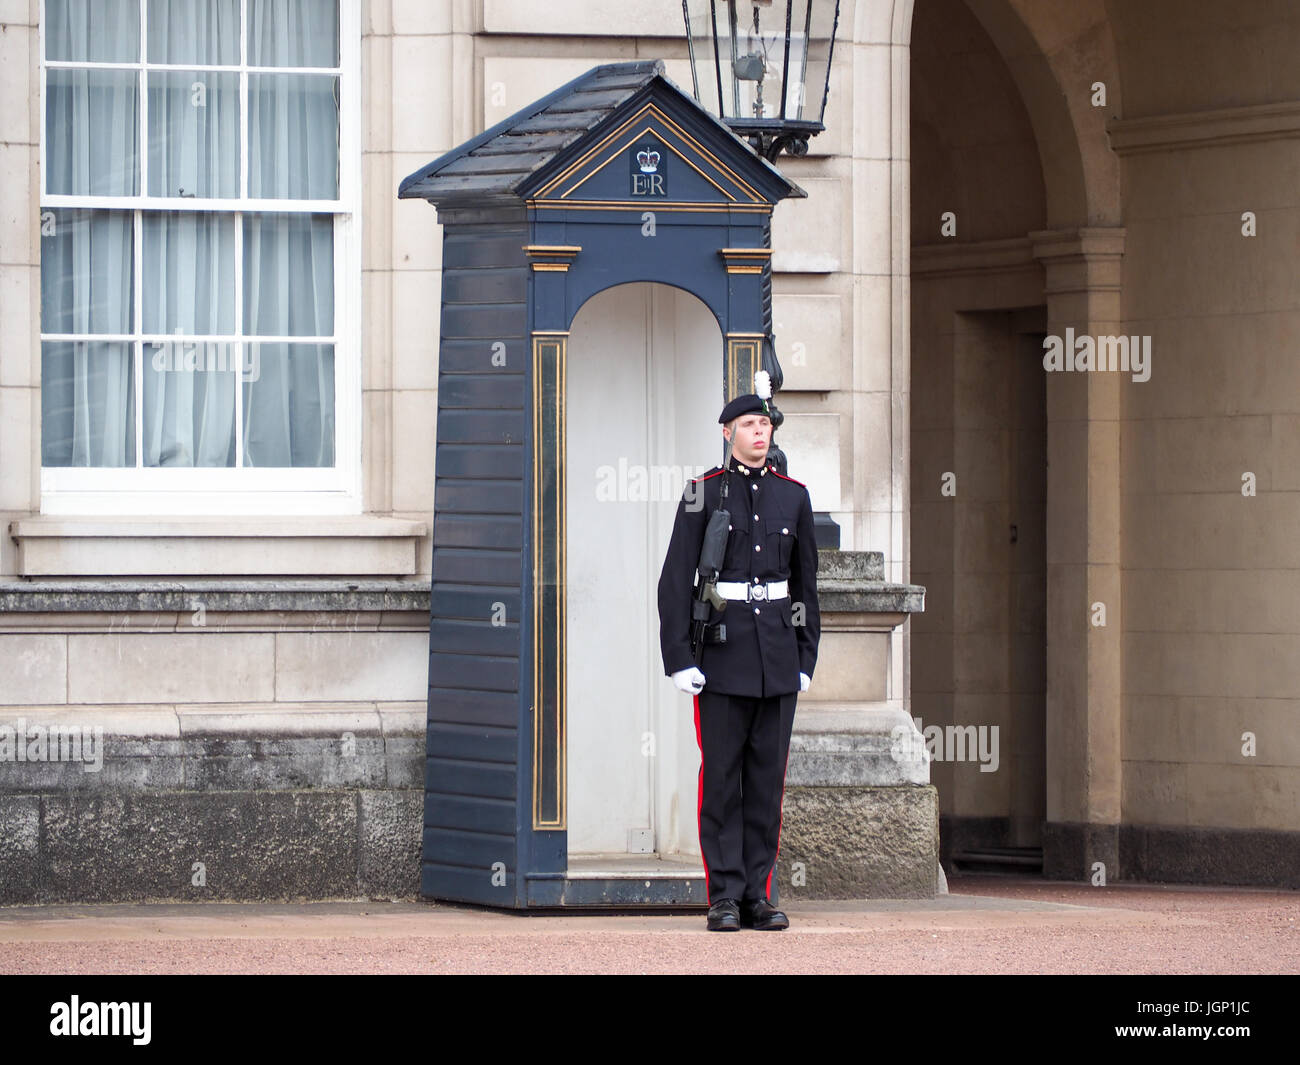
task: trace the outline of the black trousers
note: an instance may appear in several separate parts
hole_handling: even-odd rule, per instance
[[[768,899],[779,847],[784,781],[797,697],[796,693],[760,699],[711,693],[706,690],[695,696],[695,723],[701,754],[698,797],[698,825],[710,904],[722,898]]]

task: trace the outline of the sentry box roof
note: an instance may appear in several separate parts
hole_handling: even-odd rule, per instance
[[[525,199],[540,191],[548,194],[565,190],[545,190],[546,180],[598,143],[617,117],[633,117],[656,104],[681,124],[680,131],[688,141],[692,132],[703,132],[714,149],[725,144],[722,171],[746,175],[739,185],[725,179],[717,182],[725,195],[771,203],[787,197],[803,198],[807,194],[754,152],[727,127],[704,110],[665,76],[662,60],[599,65],[407,177],[400,185],[399,198],[423,198],[441,207],[482,206]],[[700,176],[718,181],[717,172]]]

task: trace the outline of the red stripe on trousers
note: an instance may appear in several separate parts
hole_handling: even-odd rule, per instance
[[[706,877],[706,900],[709,894],[709,875],[707,861],[702,843],[701,824],[703,780],[703,749],[700,720],[699,699],[698,693],[693,696],[694,710],[694,718],[698,745],[701,753],[701,761],[697,784],[697,837],[700,837],[701,857]]]
[[[771,880],[775,870],[776,861],[779,856],[779,846],[782,824],[783,826],[783,801],[785,782],[785,769],[783,769],[783,781],[781,807],[781,811],[779,815],[777,852],[774,858],[774,862],[765,881],[765,899],[770,899]],[[788,768],[788,749],[787,751],[786,768]]]

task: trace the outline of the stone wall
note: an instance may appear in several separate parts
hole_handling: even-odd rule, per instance
[[[10,667],[0,682],[0,904],[166,900],[269,900],[416,896],[423,825],[429,585],[360,579],[351,581],[17,582],[0,588],[0,658]],[[925,764],[897,757],[898,729],[912,726],[883,666],[897,655],[899,625],[923,605],[924,589],[886,582],[880,553],[822,551],[819,581],[824,636],[815,698],[802,699],[790,757],[781,868],[791,898],[932,897],[938,873],[937,799]]]
[[[428,592],[399,582],[284,582],[269,590],[248,582],[124,583],[65,582],[11,585],[0,594],[0,826],[0,902],[407,897],[416,893],[423,804]]]

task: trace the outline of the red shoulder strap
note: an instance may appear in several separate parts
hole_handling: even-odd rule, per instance
[[[772,466],[768,469],[782,479],[789,481],[803,487],[807,487],[803,483],[780,473],[775,466]]]

